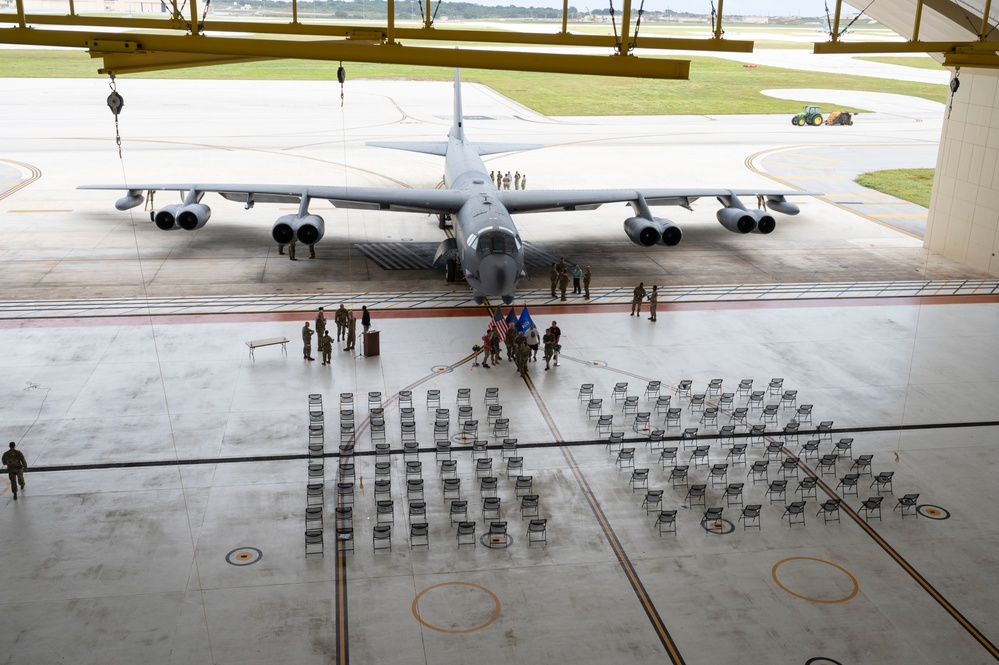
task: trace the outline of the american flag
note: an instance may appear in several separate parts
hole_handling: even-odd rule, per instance
[[[488,326],[489,330],[495,328],[499,334],[501,338],[505,338],[506,333],[509,327],[509,325],[503,316],[500,308],[496,308],[493,316]]]

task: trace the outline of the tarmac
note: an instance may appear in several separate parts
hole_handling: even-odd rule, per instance
[[[528,173],[530,188],[645,186],[785,186],[820,192],[769,235],[736,236],[718,226],[710,200],[686,210],[659,209],[685,229],[679,247],[641,248],[622,232],[624,208],[518,217],[518,228],[542,267],[551,256],[593,267],[593,294],[551,299],[545,269],[533,268],[515,305],[543,329],[556,319],[562,332],[560,363],[546,371],[541,357],[522,378],[506,359],[485,369],[472,355],[493,310],[473,305],[466,287],[418,266],[423,246],[441,240],[435,218],[313,207],[328,223],[315,260],[280,257],[268,233],[282,206],[243,206],[206,197],[214,216],[199,232],[159,232],[142,210],[115,211],[114,194],[74,189],[87,183],[209,180],[433,187],[440,181],[440,158],[365,147],[366,140],[438,140],[450,125],[450,84],[351,80],[341,109],[338,87],[325,83],[121,80],[120,159],[104,81],[0,80],[0,116],[13,131],[0,148],[0,387],[0,437],[15,441],[31,465],[18,501],[0,480],[1,652],[10,663],[467,663],[471,662],[913,664],[995,661],[999,602],[987,582],[999,568],[988,500],[997,453],[999,282],[924,251],[912,209],[851,185],[858,171],[934,163],[943,109],[915,103],[861,114],[853,127],[796,128],[784,116],[595,118],[544,118],[478,85],[463,88],[468,132],[474,140],[545,143],[543,150],[487,157],[486,167]],[[301,357],[300,330],[322,305],[329,318],[340,303],[371,308],[380,352],[336,345],[330,366]],[[640,280],[663,289],[657,321],[630,315],[630,289]],[[418,450],[404,448],[402,420],[406,390],[411,393]],[[494,387],[510,432],[495,429],[485,389]],[[459,537],[454,500],[464,501],[475,535]],[[590,384],[612,426],[601,430],[582,385]],[[438,391],[449,429],[442,438],[428,391]],[[323,526],[322,548],[306,555],[305,529]],[[386,428],[372,427],[370,393],[378,393]],[[458,415],[466,387],[477,433]],[[544,542],[531,540],[530,519],[545,519]],[[501,499],[500,518],[483,512],[483,497]],[[461,488],[444,494],[450,458]],[[374,538],[377,524],[391,524],[390,547]],[[247,342],[277,337],[290,342],[248,350]],[[353,491],[351,522],[334,514]],[[659,396],[681,411],[669,424]],[[410,530],[427,522],[427,548]],[[761,399],[737,390],[749,378]],[[308,503],[324,510],[306,524]]]

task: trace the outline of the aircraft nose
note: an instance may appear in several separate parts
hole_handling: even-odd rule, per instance
[[[519,272],[517,261],[513,256],[506,254],[491,254],[483,258],[480,264],[479,275],[483,292],[489,297],[499,297],[511,295],[514,293]]]

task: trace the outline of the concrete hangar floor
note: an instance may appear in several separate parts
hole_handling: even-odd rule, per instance
[[[543,141],[546,149],[491,158],[487,166],[529,174],[529,187],[752,184],[771,178],[827,193],[767,236],[736,237],[715,224],[710,204],[669,215],[683,225],[686,240],[673,250],[634,247],[621,232],[622,208],[519,218],[519,228],[538,254],[592,265],[595,298],[552,302],[541,268],[524,286],[523,299],[541,328],[555,318],[563,331],[561,364],[550,371],[533,362],[526,381],[507,363],[474,368],[469,351],[485,329],[486,313],[407,253],[402,268],[362,245],[437,243],[436,221],[416,216],[321,210],[330,228],[313,261],[281,258],[268,235],[279,206],[242,207],[214,200],[210,224],[195,234],[158,232],[141,211],[117,213],[111,195],[73,189],[83,183],[149,180],[274,181],[429,186],[440,178],[436,158],[363,147],[365,139],[443,137],[450,117],[450,90],[447,84],[350,81],[344,107],[330,84],[120,81],[124,162],[118,160],[104,82],[3,80],[5,198],[1,199],[0,429],[28,458],[27,486],[15,503],[5,483],[0,494],[0,571],[5,582],[0,650],[11,662],[308,663],[628,662],[633,663],[975,663],[995,660],[997,597],[986,583],[999,569],[988,502],[995,463],[997,284],[923,252],[913,211],[850,186],[846,173],[866,165],[933,165],[940,111],[864,114],[853,128],[797,129],[782,117],[542,118],[476,85],[465,90],[469,135],[479,140]],[[364,358],[337,346],[331,367],[300,359],[296,340],[303,321],[343,303],[373,308],[382,354]],[[341,393],[354,393],[356,417],[351,553],[336,538],[337,482],[350,482],[339,464]],[[620,382],[658,429],[667,427],[646,384],[659,380],[681,419],[658,444],[612,394]],[[450,455],[475,535],[458,541],[440,463]],[[322,394],[325,430],[322,477],[309,477],[309,394]],[[638,280],[664,288],[658,322],[628,315],[629,290]],[[577,393],[588,382],[624,442],[610,445]],[[324,555],[305,556],[305,509],[310,500],[323,509]],[[485,454],[459,435],[457,394],[467,387]],[[368,392],[381,392],[390,453],[378,455],[368,414]],[[495,386],[517,451],[503,450],[483,399]],[[404,454],[398,396],[411,390],[419,451]],[[496,514],[483,512],[482,478],[495,476],[506,534],[487,534]],[[450,453],[434,449],[434,389],[449,412]],[[715,425],[676,388],[686,379],[719,411]],[[745,378],[778,409],[770,421],[737,388]],[[536,495],[547,542],[528,542],[532,507],[522,494]],[[277,336],[291,338],[290,351],[268,346],[249,358],[244,341]],[[377,523],[391,524],[391,549],[372,550]],[[782,430],[806,403],[813,406],[797,437]],[[406,482],[423,478],[424,518],[408,514],[420,495]],[[414,520],[428,523],[429,548],[410,538]],[[794,501],[805,501],[802,523],[789,524]],[[831,498],[843,498],[837,512],[816,513]],[[706,390],[716,378],[732,402]],[[322,480],[324,492],[309,498],[306,485]],[[656,524],[662,510],[676,511],[675,522]],[[376,501],[389,499],[394,513],[378,513]],[[742,511],[760,504],[759,521]]]

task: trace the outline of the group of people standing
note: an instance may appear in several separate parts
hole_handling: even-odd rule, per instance
[[[526,189],[526,174],[522,174],[518,171],[512,175],[509,171],[505,174],[501,171],[490,171],[490,179],[495,181],[497,189],[503,189],[507,190],[511,189],[511,183],[516,191]]]
[[[303,350],[304,360],[315,360],[312,356],[312,335],[317,335],[317,348],[321,355],[323,365],[331,364],[333,341],[327,327],[327,323],[323,306],[319,307],[315,322],[315,329],[311,328],[308,320],[302,328]],[[337,331],[337,342],[345,340],[344,352],[355,349],[357,320],[352,312],[347,310],[342,303],[333,316]],[[371,323],[370,314],[366,306],[362,306],[361,324],[364,332],[368,332]]]
[[[586,266],[585,272],[578,264],[570,271],[563,257],[559,262],[553,262],[550,269],[551,297],[556,298],[556,289],[561,291],[561,301],[567,301],[566,295],[571,271],[573,285],[573,294],[580,294],[585,291],[584,299],[590,299],[590,285],[592,274],[590,266]]]
[[[554,364],[558,366],[558,353],[561,348],[560,342],[561,331],[556,322],[552,320],[552,326],[546,330],[543,337],[539,336],[538,329],[532,322],[523,334],[512,326],[508,328],[502,343],[505,344],[507,360],[515,363],[518,372],[524,377],[528,372],[528,363],[537,361],[537,355],[542,343],[544,347],[545,369],[549,370],[551,361],[554,357]],[[497,364],[502,360],[501,337],[496,327],[490,324],[482,338],[482,345],[474,345],[473,366],[477,366],[478,353],[486,354],[482,366],[488,369],[490,362]]]
[[[644,283],[640,283],[633,291],[633,296],[631,314],[632,316],[641,315],[641,305],[646,298],[649,302],[650,315],[649,320],[655,322],[657,318],[658,286],[653,286],[651,292],[647,293],[644,288]]]
[[[287,245],[289,258],[293,261],[297,260],[296,255],[296,241],[285,244],[279,244],[279,254],[284,256],[285,252],[284,250]],[[315,244],[309,244],[308,246],[310,254],[309,259],[316,259]]]

